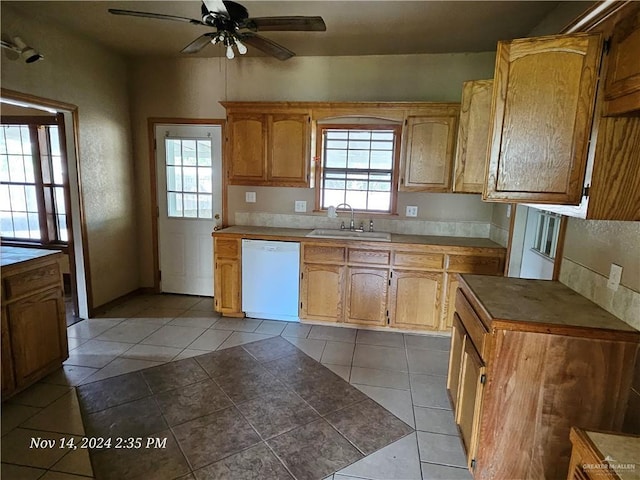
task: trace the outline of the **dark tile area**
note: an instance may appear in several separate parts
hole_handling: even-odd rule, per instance
[[[291,388],[323,416],[337,410],[347,407],[368,397],[359,390],[353,387],[345,381],[338,377],[319,380],[313,379],[295,384]]]
[[[228,408],[190,421],[173,428],[176,438],[193,469],[197,469],[258,443],[260,438],[235,407]]]
[[[237,404],[268,393],[275,389],[284,388],[283,384],[279,381],[270,373],[258,364],[252,371],[248,371],[241,374],[232,373],[216,378],[215,381],[228,396]]]
[[[389,412],[371,399],[368,399],[326,416],[326,420],[331,424],[363,453],[367,455],[397,440],[414,431],[411,427]]]
[[[166,430],[153,435],[154,438],[167,439],[166,448],[110,449],[95,451],[91,451],[94,473],[96,480],[124,480],[172,479],[190,473],[190,468],[170,431]]]
[[[249,422],[264,439],[279,435],[301,425],[311,422],[321,417],[307,403],[294,393],[284,388],[238,405],[238,408]]]
[[[154,399],[149,397],[138,400],[86,415],[85,420],[86,433],[90,437],[114,438],[119,437],[144,437],[169,428]]]
[[[285,339],[276,337],[169,363],[78,387],[78,396],[88,436],[115,437],[167,438],[167,448],[110,449],[90,451],[96,479],[165,479],[188,480],[229,479],[320,480],[413,431],[410,427],[324,366],[303,353]]]
[[[320,480],[340,469],[362,458],[362,454],[324,420],[321,419],[274,438],[267,442],[298,480]]]
[[[196,357],[194,358],[205,370],[212,378],[233,374],[240,374],[252,372],[259,364],[248,352],[241,347],[234,347],[228,349],[214,352]]]
[[[266,362],[290,355],[295,354],[300,351],[295,346],[280,336],[276,336],[259,342],[250,343],[243,346],[244,349],[260,362]]]
[[[169,425],[177,425],[186,421],[210,414],[218,410],[231,406],[232,402],[216,384],[212,380],[208,379],[188,386],[156,395],[156,400],[158,405]]]
[[[143,376],[153,393],[158,393],[174,389],[181,386],[185,386],[208,378],[207,374],[197,362],[192,358],[173,362],[143,370]]]
[[[151,392],[140,372],[136,372],[91,383],[77,387],[77,391],[78,397],[82,410],[87,413],[95,412],[121,404],[135,400],[151,395]]]
[[[280,461],[276,458],[268,447],[263,442],[244,451],[228,457],[213,464],[196,471],[195,476],[197,480],[291,480],[292,478]]]

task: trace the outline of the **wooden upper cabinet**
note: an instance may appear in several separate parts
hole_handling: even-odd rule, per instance
[[[456,192],[471,193],[482,193],[485,179],[485,169],[487,161],[487,150],[489,138],[490,112],[493,87],[493,80],[477,80],[463,83],[463,90],[455,162],[454,184],[452,189]]]
[[[490,201],[544,203],[578,205],[582,196],[590,134],[594,112],[597,82],[603,44],[601,34],[573,34],[515,40],[498,43],[492,105],[493,114],[490,137],[489,160],[483,199]]]
[[[278,111],[270,112],[263,108],[243,106],[237,108],[227,107],[227,129],[228,133],[226,150],[229,176],[229,184],[236,185],[291,186],[306,187],[309,181],[310,145],[310,114],[300,113],[300,109],[293,109],[290,113],[283,108]]]
[[[267,176],[265,160],[266,156],[266,124],[264,115],[258,114],[237,113],[228,115],[229,145],[229,155],[231,160],[229,164],[229,182],[235,184],[241,184],[245,182],[266,182]]]
[[[275,184],[281,184],[307,186],[308,181],[309,155],[310,119],[309,115],[279,114],[280,115],[269,115],[267,171],[267,180]]]
[[[451,175],[455,145],[457,124],[457,116],[408,116],[404,132],[404,152],[402,162],[402,177],[399,189],[403,191],[420,191],[443,192],[451,191]]]
[[[605,97],[604,114],[609,115],[617,115],[640,111],[640,4],[636,4],[630,12],[616,23],[614,32],[611,41],[605,86]]]

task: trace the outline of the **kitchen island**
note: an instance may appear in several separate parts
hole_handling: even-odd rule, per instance
[[[462,274],[456,296],[447,386],[467,456],[468,465],[475,479],[516,478],[567,478],[571,448],[569,437],[571,427],[593,430],[620,431],[623,427],[640,338],[638,331],[559,282]]]
[[[1,359],[2,365],[2,398],[4,399],[18,392],[60,367],[68,356],[68,352],[63,284],[60,263],[63,256],[60,251],[2,246],[0,251],[1,259],[2,299]]]
[[[226,316],[243,316],[241,283],[242,239],[300,242],[299,318],[304,322],[321,323],[389,330],[388,329],[449,332],[452,319],[452,295],[457,287],[457,273],[477,273],[489,275],[503,275],[506,249],[486,238],[431,236],[391,234],[389,241],[374,241],[366,239],[328,238],[308,237],[312,230],[274,227],[232,226],[213,233],[214,243],[215,309]]]

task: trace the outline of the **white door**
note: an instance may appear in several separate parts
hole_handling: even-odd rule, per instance
[[[221,224],[222,198],[222,138],[220,125],[155,125],[158,207],[158,229],[159,259],[161,275],[160,286],[162,292],[208,296],[213,296],[213,244],[211,234],[216,223]]]

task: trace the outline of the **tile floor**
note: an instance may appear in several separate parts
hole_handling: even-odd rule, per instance
[[[445,390],[449,338],[258,320],[221,318],[213,312],[211,298],[165,295],[138,296],[93,318],[68,327],[70,358],[61,369],[2,405],[2,479],[78,480],[94,477],[105,478],[103,465],[114,466],[109,457],[113,450],[103,450],[93,455],[93,468],[86,449],[28,448],[32,438],[54,440],[58,446],[61,438],[76,440],[108,431],[141,436],[141,432],[156,432],[148,436],[161,438],[160,431],[172,431],[161,459],[154,458],[152,449],[129,450],[131,471],[112,478],[135,478],[135,469],[150,463],[168,472],[164,478],[198,479],[211,478],[290,478],[290,472],[300,478],[322,478],[328,472],[326,463],[312,461],[316,457],[340,458],[346,467],[325,478],[351,480],[470,479]],[[387,410],[399,418],[381,416],[410,430],[386,447],[388,430],[366,430],[365,438],[355,438],[363,430],[362,419]],[[222,429],[237,433],[224,438],[233,454],[217,460],[200,456],[203,441],[218,441],[210,432]],[[252,368],[236,360],[234,376],[228,376],[229,363],[215,361],[218,356],[251,350]],[[343,394],[324,398],[313,387],[313,372]],[[342,383],[309,357],[344,379]],[[197,418],[184,405],[197,405]],[[328,447],[304,450],[315,442]],[[170,390],[176,381],[190,384]],[[248,344],[276,336],[282,339]],[[184,457],[193,468],[184,469]],[[301,375],[301,364],[310,370]],[[281,388],[274,388],[274,375]]]

